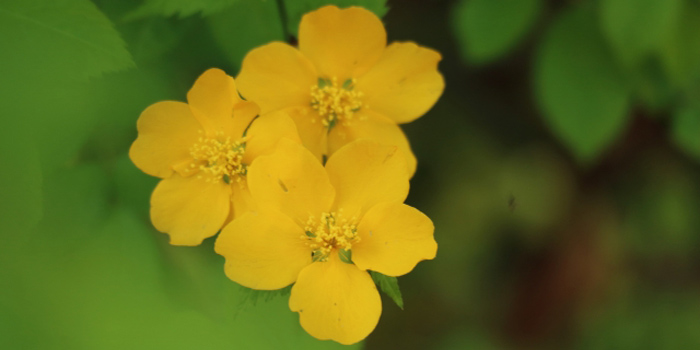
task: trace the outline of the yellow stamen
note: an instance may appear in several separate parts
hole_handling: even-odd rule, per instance
[[[355,113],[365,106],[361,100],[363,96],[362,92],[355,90],[355,79],[348,79],[339,85],[337,77],[330,78],[332,79],[319,78],[317,85],[311,87],[311,107],[317,112],[321,119],[321,123],[330,130],[339,123],[345,125],[349,125],[352,121]]]
[[[349,255],[352,245],[359,242],[360,238],[357,234],[357,227],[356,218],[347,219],[343,217],[342,210],[336,212],[330,212],[322,213],[318,221],[314,216],[310,216],[305,227],[306,234],[300,238],[305,240],[307,244],[312,250],[312,256],[314,261],[326,261],[333,250],[337,249],[346,255],[341,254],[341,259],[349,259]]]
[[[246,165],[242,163],[243,156],[245,152],[245,137],[238,140],[234,141],[229,137],[224,137],[223,133],[219,133],[214,137],[210,137],[200,136],[196,143],[190,149],[190,154],[193,159],[190,168],[199,170],[198,178],[202,178],[209,182],[213,182],[222,181],[229,184],[233,181],[240,182],[241,177],[245,175],[247,170]]]

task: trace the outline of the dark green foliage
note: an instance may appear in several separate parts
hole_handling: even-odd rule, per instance
[[[665,42],[668,41],[681,14],[683,0],[601,0],[600,5],[600,19],[603,32],[620,61],[631,68],[635,68],[645,57],[658,52],[663,48]]]
[[[543,5],[541,0],[523,0],[519,1],[497,0],[462,0],[457,5],[452,18],[455,34],[459,40],[461,51],[468,62],[477,64],[486,63],[499,58],[511,51],[526,35],[535,23],[539,16]]]
[[[385,303],[379,325],[367,341],[367,348],[464,349],[545,348],[568,349],[698,349],[698,283],[700,122],[700,0],[453,1],[351,0],[0,0],[0,273],[0,349],[322,349],[346,347],[308,337],[287,304],[291,286],[275,291],[258,291],[239,286],[224,275],[224,258],[214,253],[214,237],[197,247],[174,247],[149,222],[149,197],[159,179],[144,175],[127,157],[140,112],[160,100],[183,100],[196,77],[209,67],[220,67],[235,76],[247,51],[275,40],[294,43],[301,16],[324,5],[364,6],[384,19],[390,40],[409,41],[437,49],[443,56],[440,67],[448,86],[440,102],[422,118],[403,126],[420,161],[407,203],[425,212],[434,221],[439,248],[436,260],[421,262],[401,284],[411,298],[404,312]],[[397,278],[370,273],[379,290],[404,308]]]
[[[128,17],[133,19],[140,18],[150,15],[174,16],[185,17],[196,14],[209,15],[220,11],[234,4],[244,1],[244,0],[202,0],[193,1],[189,0],[145,0],[142,5],[130,13]],[[245,0],[247,2],[251,4],[262,0]]]
[[[687,107],[680,110],[674,114],[672,124],[672,135],[676,143],[679,147],[690,155],[700,160],[700,107]]]
[[[243,58],[248,51],[254,48],[271,42],[284,40],[284,29],[280,20],[280,11],[276,1],[270,0],[266,1],[259,1],[239,2],[220,12],[207,18],[207,23],[216,42],[221,48],[234,68],[239,69]]]
[[[537,52],[535,67],[535,80],[537,95],[544,117],[552,130],[572,151],[576,156],[584,162],[590,163],[614,141],[622,133],[628,121],[630,93],[623,75],[606,45],[596,25],[596,19],[590,6],[580,6],[569,10],[552,23]]]

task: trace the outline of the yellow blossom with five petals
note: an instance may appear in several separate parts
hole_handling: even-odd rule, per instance
[[[247,168],[256,157],[273,152],[279,139],[286,138],[300,143],[294,122],[282,113],[273,114],[265,118],[254,120],[260,111],[256,104],[240,98],[233,78],[218,69],[209,69],[199,77],[187,95],[188,103],[173,101],[163,101],[155,103],[143,111],[137,122],[138,137],[131,146],[129,155],[134,164],[147,174],[161,178],[151,197],[151,220],[157,229],[170,235],[170,243],[176,245],[199,245],[205,238],[215,235],[227,222],[249,209],[250,203],[246,177]]]
[[[299,313],[301,325],[310,334],[319,339],[331,339],[344,344],[351,344],[363,340],[377,325],[382,308],[379,294],[367,269],[391,276],[399,276],[410,272],[420,260],[435,258],[437,246],[433,236],[434,228],[430,219],[418,210],[403,203],[409,191],[409,175],[406,171],[405,157],[401,155],[397,146],[385,146],[371,140],[361,139],[348,144],[331,156],[324,167],[305,147],[283,139],[274,153],[259,157],[249,169],[248,182],[256,208],[235,219],[223,229],[216,242],[215,250],[226,258],[225,271],[229,278],[246,287],[262,290],[280,289],[294,283],[289,302],[291,310]]]
[[[398,124],[410,122],[423,115],[436,103],[444,88],[444,80],[436,67],[442,56],[437,52],[410,42],[396,42],[387,46],[387,35],[381,20],[371,12],[359,7],[340,9],[334,6],[325,6],[304,16],[300,24],[298,49],[285,43],[275,42],[254,49],[245,56],[237,81],[243,96],[258,103],[263,114],[284,109],[295,121],[303,144],[319,159],[329,156],[349,142],[359,138],[370,138],[386,144],[396,145],[405,156],[410,174],[415,171],[416,161],[406,137]]]

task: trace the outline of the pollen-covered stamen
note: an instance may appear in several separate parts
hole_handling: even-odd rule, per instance
[[[305,235],[300,238],[304,239],[312,251],[312,257],[313,261],[326,261],[333,250],[337,249],[341,259],[347,263],[351,262],[351,258],[350,254],[352,245],[359,242],[360,238],[357,233],[357,227],[356,218],[347,219],[343,217],[342,211],[332,212],[322,213],[319,219],[310,215],[305,227]]]
[[[201,135],[197,141],[190,149],[190,154],[194,161],[190,164],[190,168],[199,170],[198,178],[204,179],[208,182],[213,182],[222,181],[228,184],[234,181],[239,182],[246,173],[247,169],[246,165],[242,162],[245,151],[245,137],[234,141],[220,132],[214,137],[208,137]]]
[[[317,86],[311,87],[311,107],[319,114],[321,123],[330,130],[339,123],[347,125],[352,122],[355,113],[365,106],[362,102],[363,94],[355,89],[355,79],[347,79],[340,85],[337,78],[335,77],[329,79],[319,77]]]

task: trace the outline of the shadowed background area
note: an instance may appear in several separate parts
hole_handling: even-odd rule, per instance
[[[298,349],[346,348],[335,343],[317,341],[306,334],[287,305],[288,291],[261,294],[238,286],[223,275],[223,258],[213,253],[213,238],[194,248],[169,246],[166,235],[154,231],[148,217],[149,196],[157,181],[137,170],[126,154],[136,136],[135,123],[142,109],[159,100],[185,100],[186,91],[206,68],[218,67],[235,76],[248,49],[274,40],[293,41],[302,14],[326,4],[364,6],[383,17],[390,41],[412,41],[442,52],[446,91],[435,108],[405,128],[419,162],[407,202],[433,218],[439,247],[437,259],[420,263],[411,274],[399,278],[405,310],[383,295],[383,315],[376,330],[357,349],[700,349],[700,166],[700,0],[460,0],[452,1],[388,0],[123,0],[6,0],[0,4],[0,63],[2,116],[0,121],[0,348],[81,349]]]

